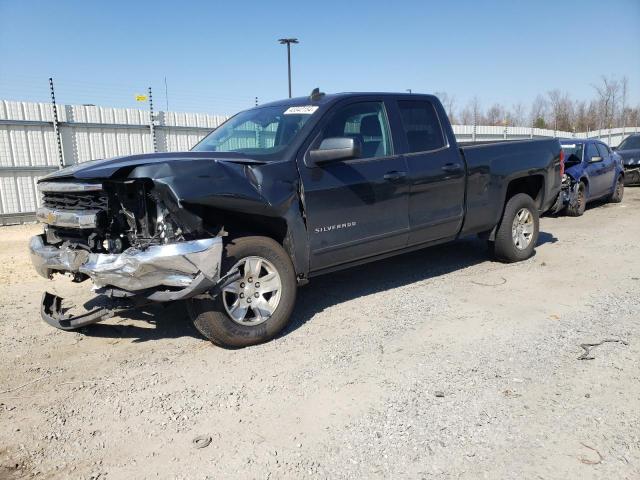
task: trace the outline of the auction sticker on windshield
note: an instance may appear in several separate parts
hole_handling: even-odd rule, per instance
[[[290,114],[305,114],[310,115],[314,113],[319,107],[317,106],[297,106],[293,107],[289,107],[284,113],[285,115]]]

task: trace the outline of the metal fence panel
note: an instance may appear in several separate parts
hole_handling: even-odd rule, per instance
[[[53,110],[51,104],[2,100],[0,104],[0,224],[25,220],[34,212],[40,201],[36,186],[37,180],[59,166],[57,143],[53,126]],[[64,162],[70,165],[94,159],[153,152],[153,141],[149,124],[149,112],[145,110],[81,105],[58,105],[58,112]],[[155,114],[154,121],[158,152],[187,151],[208,133],[226,120],[226,116],[201,113],[161,112]],[[577,133],[522,127],[454,125],[453,129],[458,141],[493,141],[548,137],[583,138],[599,138],[610,145],[618,145],[627,134],[638,132],[637,126]],[[259,139],[253,131],[248,131],[246,138],[234,140],[238,145],[255,146],[257,141],[268,141],[275,133],[264,130]]]

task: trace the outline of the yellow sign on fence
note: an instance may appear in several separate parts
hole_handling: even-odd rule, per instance
[[[136,95],[135,99],[139,102],[143,102],[147,101],[148,97],[145,95]]]

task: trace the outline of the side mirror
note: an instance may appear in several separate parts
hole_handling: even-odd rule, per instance
[[[589,161],[591,163],[595,163],[600,162],[604,159],[600,156],[592,156]]]
[[[361,157],[361,145],[359,139],[348,137],[334,137],[324,139],[321,143],[318,149],[310,151],[308,155],[308,166],[312,167],[324,163],[334,161]]]
[[[611,150],[615,151],[619,148],[616,146],[612,147],[611,148],[610,146]]]

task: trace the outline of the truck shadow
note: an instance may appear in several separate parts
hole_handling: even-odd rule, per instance
[[[292,317],[292,321],[281,335],[285,335],[301,327],[318,313],[331,306],[360,297],[434,278],[484,262],[494,262],[488,250],[486,242],[475,237],[469,237],[450,243],[418,250],[383,260],[322,276],[312,279],[309,287],[301,288],[298,293],[297,304]],[[556,243],[559,239],[546,232],[540,232],[538,246],[549,243]]]
[[[448,244],[431,247],[326,275],[314,278],[309,286],[299,289],[297,301],[290,324],[279,336],[284,336],[298,329],[328,307],[356,298],[434,278],[484,262],[492,262],[485,242],[475,237],[462,239]],[[120,315],[123,320],[136,320],[134,324],[112,323],[97,324],[85,327],[81,330],[86,336],[109,338],[132,338],[134,343],[161,339],[187,337],[203,338],[190,323],[184,302],[164,306],[156,305],[143,309],[131,311]],[[540,232],[538,245],[557,242],[557,238],[546,232]],[[142,327],[138,321],[145,322]]]
[[[155,340],[185,337],[191,337],[202,338],[189,320],[185,304],[181,301],[165,305],[159,304],[121,313],[117,318],[127,321],[134,320],[134,324],[116,322],[98,323],[84,327],[80,331],[87,336],[115,339],[132,339],[133,343],[137,343]],[[84,308],[91,308],[91,302],[87,302]]]

